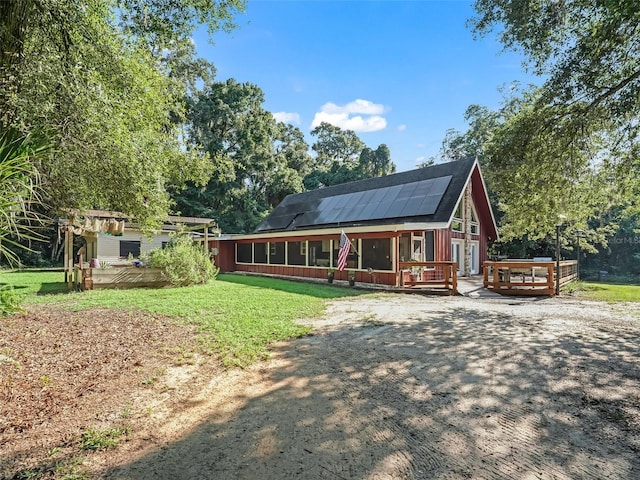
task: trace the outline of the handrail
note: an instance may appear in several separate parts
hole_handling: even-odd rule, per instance
[[[513,261],[490,261],[484,262],[484,275],[483,282],[485,287],[498,293],[524,295],[555,295],[556,267],[556,262],[550,261],[519,260]],[[560,269],[558,273],[561,286],[577,278],[577,260],[566,260],[559,262]]]
[[[443,288],[451,294],[457,294],[457,262],[439,261],[426,262],[412,261],[398,262],[399,270],[399,285],[402,287],[417,287],[426,286],[434,288]]]

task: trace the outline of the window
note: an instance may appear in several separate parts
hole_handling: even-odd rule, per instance
[[[462,202],[457,206],[452,222],[452,230],[455,232],[465,233],[464,226],[462,210],[461,206]],[[470,224],[471,234],[475,235],[479,234],[479,224],[475,210],[475,209],[472,205],[471,212],[471,220]]]
[[[479,223],[476,215],[475,208],[472,208],[471,216],[472,214],[471,223],[471,233],[475,235],[479,234]]]
[[[366,269],[370,268],[376,270],[392,270],[391,253],[391,238],[381,238],[379,239],[362,239],[362,268]]]
[[[288,242],[288,265],[306,265],[306,248],[304,249],[305,253],[304,254],[300,253],[303,251],[302,245],[306,246],[306,242]]]
[[[434,231],[425,231],[425,261],[430,262],[435,260],[435,242]]]
[[[265,264],[267,263],[267,243],[254,243],[254,263],[258,263]]]
[[[452,231],[457,232],[464,233],[464,224],[462,220],[463,216],[462,209],[462,200],[457,206],[453,216],[452,225]]]
[[[237,263],[253,263],[252,254],[252,243],[237,243]]]
[[[137,259],[140,255],[140,249],[141,241],[134,241],[120,240],[120,254],[119,256],[126,259],[130,254]]]

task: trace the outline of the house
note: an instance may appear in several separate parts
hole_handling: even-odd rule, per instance
[[[409,261],[432,262],[456,262],[460,276],[480,273],[481,266],[487,258],[488,244],[498,238],[497,227],[478,162],[472,158],[360,181],[353,182],[287,196],[251,234],[221,236],[209,242],[218,266],[224,271],[238,271],[299,277],[326,278],[328,270],[336,267],[341,231],[345,232],[353,246],[347,262],[347,269],[355,271],[356,281],[396,285],[402,282],[401,263]]]

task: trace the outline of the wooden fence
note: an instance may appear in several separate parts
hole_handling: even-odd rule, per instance
[[[556,290],[555,277],[556,262],[548,261],[517,260],[513,261],[484,262],[484,287],[501,294],[512,295],[554,295]],[[559,275],[561,287],[577,278],[577,261],[573,260],[561,261]]]

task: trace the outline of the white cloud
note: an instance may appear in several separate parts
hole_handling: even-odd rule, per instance
[[[352,130],[356,132],[370,132],[382,130],[387,127],[387,121],[382,115],[385,111],[384,105],[374,103],[367,100],[357,99],[345,105],[337,105],[331,102],[326,103],[322,106],[320,111],[315,114],[311,127],[312,129],[318,126],[321,122],[326,122],[344,129]]]
[[[397,131],[401,132],[406,130],[407,126],[405,124],[401,124],[397,126]]]
[[[276,112],[272,114],[276,121],[285,123],[289,124],[293,124],[300,125],[300,114],[293,112]]]

